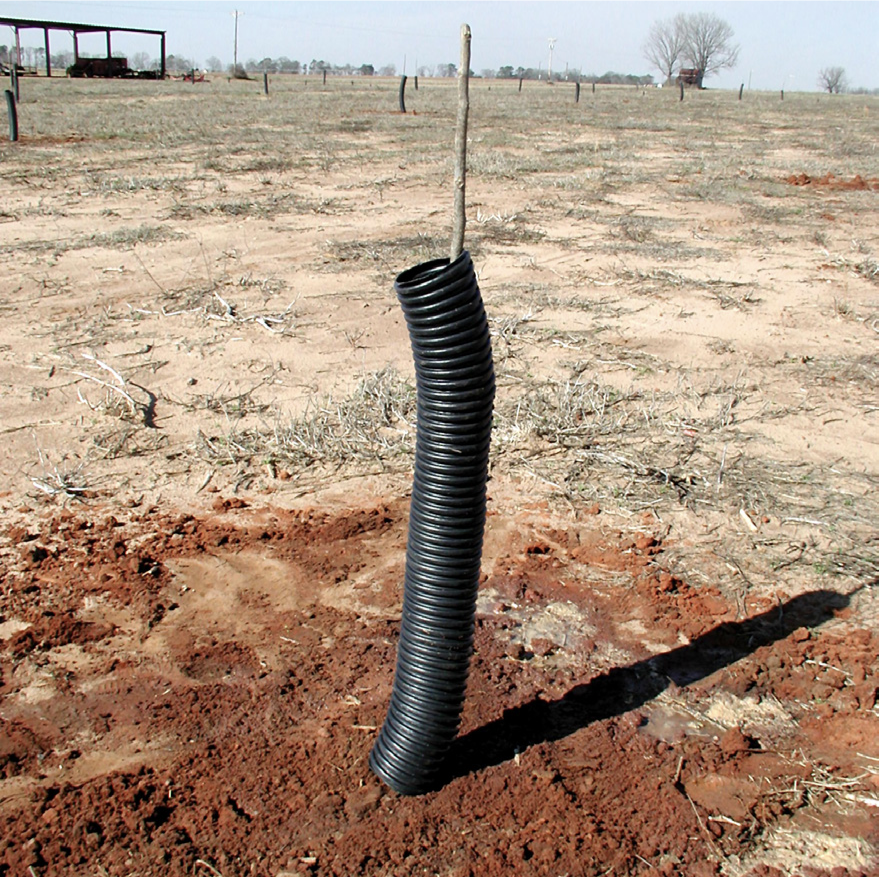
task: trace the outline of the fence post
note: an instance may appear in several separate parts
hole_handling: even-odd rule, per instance
[[[323,75],[322,84],[326,86],[327,74],[327,70],[325,69],[323,71]]]
[[[269,94],[268,77],[268,72],[263,72],[263,86],[264,94],[267,95]]]
[[[592,93],[595,94],[596,90],[596,83],[594,80],[592,83]]]
[[[9,118],[9,134],[11,142],[17,142],[19,138],[16,102],[14,94],[11,90],[7,89],[5,92]]]
[[[783,100],[784,100],[784,89],[781,89],[780,92],[780,99]]]
[[[576,80],[575,85],[575,102],[577,103],[579,102],[580,94],[580,82]]]
[[[414,77],[414,87],[415,91],[418,91],[418,77],[416,74]]]
[[[684,84],[683,80],[679,79],[680,93],[680,102],[684,100]]]
[[[405,90],[407,79],[407,75],[402,75],[401,77],[399,89],[399,106],[400,112],[404,114],[406,113],[405,100]]]
[[[744,87],[744,83],[742,83],[739,90],[739,95],[738,100],[742,100],[743,93]]]

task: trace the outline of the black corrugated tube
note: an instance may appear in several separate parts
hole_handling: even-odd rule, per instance
[[[418,422],[414,473],[405,570],[402,621],[393,688],[386,719],[370,755],[371,769],[399,794],[415,795],[436,789],[442,778],[445,757],[458,730],[473,647],[474,620],[486,510],[486,487],[495,380],[488,324],[471,257],[465,250],[455,262],[438,258],[400,273],[394,285],[407,322],[416,370]]]

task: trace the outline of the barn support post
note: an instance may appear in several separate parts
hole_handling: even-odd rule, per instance
[[[16,102],[15,96],[11,90],[7,89],[5,92],[9,121],[9,136],[11,142],[17,142],[19,138]]]
[[[50,46],[49,35],[49,29],[44,27],[44,42],[46,66],[46,74],[47,78],[51,78]]]
[[[72,31],[73,41],[73,46],[74,62],[75,64],[79,61],[78,40],[78,34],[76,30]]]
[[[106,32],[107,61],[105,72],[105,77],[111,77],[113,68],[111,62],[112,53],[111,46],[111,33],[109,29]]]
[[[160,47],[161,55],[160,78],[164,81],[166,73],[166,39],[164,31],[161,35]]]
[[[20,102],[20,89],[17,65],[13,64],[10,74],[10,81],[12,94],[13,98],[16,102]]]

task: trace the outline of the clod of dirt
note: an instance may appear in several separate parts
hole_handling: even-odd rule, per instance
[[[721,737],[719,744],[722,752],[726,755],[732,755],[748,751],[756,746],[757,741],[753,737],[745,735],[739,728],[732,728]]]
[[[828,173],[818,177],[811,177],[804,173],[789,175],[786,180],[790,185],[828,188],[834,190],[865,190],[878,191],[880,187],[880,180],[876,177],[864,178],[858,174],[849,180],[838,179],[834,174]]]

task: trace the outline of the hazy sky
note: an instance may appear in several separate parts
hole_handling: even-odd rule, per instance
[[[63,0],[26,0],[0,3],[0,16],[148,28],[167,31],[167,52],[185,56],[201,66],[210,55],[230,64],[233,54],[234,10],[239,9],[238,60],[285,56],[303,62],[320,59],[332,64],[395,65],[398,73],[414,74],[417,66],[458,63],[460,23],[467,22],[472,28],[472,69],[476,72],[505,65],[547,68],[549,38],[556,38],[552,70],[563,72],[567,65],[588,73],[614,72],[659,75],[642,56],[641,48],[652,22],[682,12],[709,11],[729,22],[741,49],[737,67],[707,79],[708,87],[737,88],[743,82],[755,89],[816,91],[818,70],[828,66],[845,66],[850,85],[876,89],[880,83],[880,4],[877,0],[726,2],[565,2],[521,0],[463,2],[430,0],[290,2],[286,0],[201,0],[133,0],[129,2],[67,2]],[[158,39],[120,34],[112,36],[114,50],[129,55],[139,50],[158,56]],[[80,37],[80,51],[90,55],[105,51],[104,37]],[[51,32],[51,51],[72,50],[72,39],[64,32]],[[22,31],[22,45],[42,46],[42,31]],[[0,43],[14,43],[12,30],[0,27]]]

